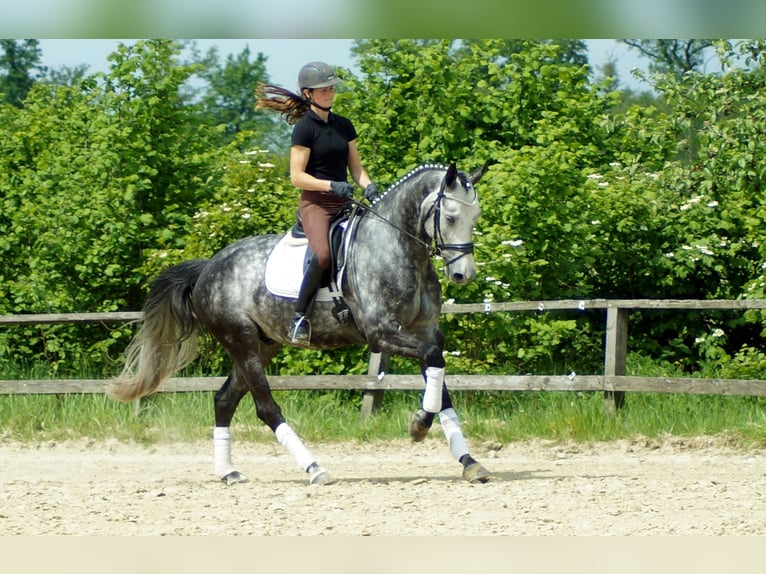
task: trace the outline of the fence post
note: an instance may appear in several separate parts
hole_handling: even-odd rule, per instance
[[[605,355],[604,374],[606,378],[613,376],[623,376],[626,372],[626,363],[629,309],[623,308],[609,307],[607,310]],[[614,414],[624,406],[625,399],[624,391],[604,391],[604,406],[607,413]]]
[[[360,421],[367,418],[381,406],[384,390],[366,390],[364,393],[360,413]],[[389,362],[389,355],[378,353],[372,353],[370,357],[368,369],[368,375],[377,377],[379,373],[387,372]]]

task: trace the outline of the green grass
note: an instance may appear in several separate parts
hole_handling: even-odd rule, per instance
[[[745,446],[766,445],[766,397],[720,396],[655,393],[626,393],[626,405],[616,416],[606,413],[602,392],[462,392],[453,388],[452,397],[470,442],[494,441],[503,443],[531,439],[589,442],[641,437],[649,438],[711,436],[724,436],[728,444]],[[108,438],[145,443],[206,440],[210,437],[213,421],[213,392],[160,393],[142,400],[139,408],[116,402],[103,395],[0,395],[0,439],[32,442],[86,438],[99,440]],[[409,416],[419,403],[419,392],[389,391],[385,393],[380,411],[360,422],[359,411],[363,395],[361,391],[278,391],[273,394],[291,425],[307,440],[314,442],[387,440],[406,438]],[[271,442],[274,435],[257,419],[252,401],[245,397],[236,414],[232,426],[239,440]],[[672,365],[655,363],[640,357],[629,356],[627,373],[648,376],[685,376]],[[45,375],[38,371],[5,373],[1,378],[22,379]]]
[[[627,394],[626,406],[615,416],[605,413],[602,393],[562,392],[501,392],[488,393],[455,391],[452,398],[471,442],[496,441],[504,443],[528,439],[569,440],[581,442],[604,441],[640,436],[661,438],[668,436],[725,436],[730,444],[766,444],[766,399],[757,397],[706,396],[650,393]],[[89,438],[97,440],[111,438],[149,443],[203,440],[209,438],[213,422],[213,394],[208,392],[162,393],[143,400],[138,411],[131,405],[117,403],[102,395],[0,395],[0,424],[3,440],[41,441]],[[359,420],[360,392],[326,391],[279,391],[275,395],[291,425],[307,440],[315,442],[388,440],[407,437],[407,420],[418,404],[418,393],[390,391],[385,394],[381,409],[365,421]],[[270,431],[257,418],[251,401],[244,400],[232,424],[239,440],[270,442],[274,440]]]

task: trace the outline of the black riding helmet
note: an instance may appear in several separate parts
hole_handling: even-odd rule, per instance
[[[312,62],[303,66],[300,71],[298,77],[299,90],[302,93],[304,89],[314,89],[327,87],[336,85],[342,82],[335,74],[330,66],[322,62]]]

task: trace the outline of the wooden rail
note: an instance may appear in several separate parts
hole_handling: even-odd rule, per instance
[[[482,391],[596,391],[604,393],[606,407],[611,413],[623,406],[626,391],[732,395],[766,396],[766,380],[678,378],[626,376],[625,362],[627,350],[629,312],[636,309],[657,310],[733,310],[766,309],[766,300],[661,300],[645,299],[613,300],[598,299],[594,300],[576,300],[493,302],[473,304],[444,304],[442,314],[509,312],[566,310],[581,311],[596,309],[606,310],[606,336],[604,356],[604,371],[602,375],[476,375],[447,373],[451,390]],[[365,391],[361,408],[362,417],[367,416],[379,406],[384,391],[391,390],[422,390],[423,382],[421,376],[387,374],[388,356],[372,353],[366,375],[269,376],[271,385],[274,390],[343,389]],[[58,380],[0,380],[0,394],[37,394],[104,393],[108,381],[100,379],[80,379]],[[118,322],[141,321],[141,312],[121,312],[117,313],[85,313],[10,315],[0,316],[0,325]],[[160,390],[164,392],[213,391],[223,385],[224,377],[169,378]]]

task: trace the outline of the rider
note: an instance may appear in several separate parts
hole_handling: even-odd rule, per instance
[[[329,226],[332,219],[353,198],[354,186],[347,181],[347,174],[364,190],[364,197],[373,203],[379,195],[378,189],[362,165],[356,143],[357,133],[350,120],[331,111],[335,95],[335,86],[342,83],[330,66],[322,62],[312,62],[303,66],[298,74],[299,96],[283,88],[267,84],[259,87],[257,108],[265,108],[279,111],[293,127],[290,152],[290,175],[292,184],[302,190],[299,206],[302,224],[313,254],[306,270],[294,309],[294,316],[287,335],[292,342],[307,342],[310,337],[310,327],[305,313],[320,284],[323,275],[330,263],[330,251],[328,239]]]

